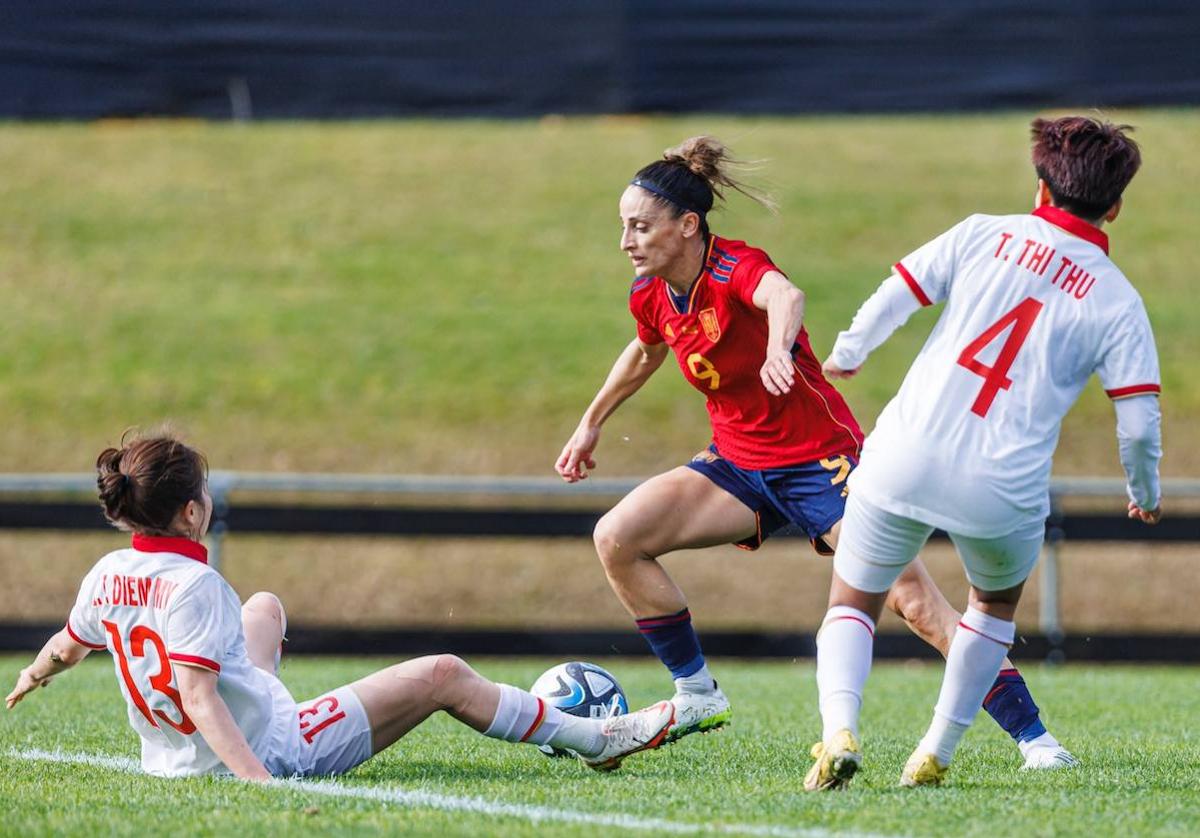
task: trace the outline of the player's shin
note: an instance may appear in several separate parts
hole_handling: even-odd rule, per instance
[[[959,742],[980,708],[1015,637],[1015,623],[988,615],[974,608],[967,608],[952,641],[947,659],[946,670],[933,721],[917,750],[933,754],[943,768],[948,765]]]
[[[1001,669],[983,701],[983,709],[1018,743],[1032,741],[1047,732],[1040,719],[1040,712],[1020,672],[1014,667]]]
[[[495,716],[483,735],[511,742],[521,742],[569,749],[588,756],[599,753],[603,744],[602,721],[575,717],[564,713],[538,697],[510,685],[500,684],[500,697]]]
[[[865,612],[846,606],[833,606],[828,611],[817,637],[817,679],[819,691],[819,703],[823,724],[823,739],[827,744],[840,730],[847,729],[857,736],[863,690],[872,662],[874,622]]]
[[[656,655],[670,671],[679,692],[694,693],[711,692],[715,686],[707,668],[697,635],[693,626],[689,609],[685,608],[674,614],[636,620],[638,629]]]

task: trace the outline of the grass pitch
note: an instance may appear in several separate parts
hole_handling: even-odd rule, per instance
[[[0,125],[0,292],[6,319],[0,334],[0,459],[6,471],[85,470],[125,427],[173,419],[208,453],[215,469],[551,474],[552,462],[634,327],[626,306],[631,270],[618,248],[617,198],[634,171],[689,135],[715,133],[746,158],[766,161],[752,179],[774,191],[782,206],[777,217],[737,196],[711,220],[715,232],[762,246],[808,295],[806,324],[820,358],[895,261],[970,213],[1028,212],[1036,182],[1028,160],[1028,112],[959,116],[752,118],[592,118],[513,121],[216,124],[154,121]],[[1200,345],[1191,306],[1195,230],[1200,227],[1199,110],[1112,113],[1136,125],[1146,160],[1111,231],[1114,259],[1144,293],[1162,355],[1167,476],[1200,471],[1200,439],[1190,418],[1200,406],[1194,371]],[[702,402],[670,364],[610,422],[597,456],[602,475],[647,474],[681,463],[709,440]],[[1108,400],[1092,385],[1064,427],[1058,473],[1120,474]],[[921,312],[843,389],[865,428],[871,426],[932,326],[933,312]]]
[[[144,835],[164,831],[201,835],[254,834],[575,835],[581,831],[623,834],[878,835],[1195,835],[1200,829],[1195,787],[1200,779],[1200,740],[1193,723],[1200,709],[1194,669],[1143,667],[1026,668],[1026,674],[1050,728],[1083,760],[1083,767],[1069,772],[1020,774],[1018,755],[1008,738],[983,714],[964,742],[945,788],[902,791],[895,785],[902,763],[925,727],[941,675],[940,666],[879,665],[870,678],[864,721],[867,766],[845,794],[808,795],[800,791],[809,745],[818,732],[812,664],[714,662],[714,667],[735,706],[733,727],[631,759],[614,775],[595,775],[573,761],[544,759],[532,748],[489,741],[444,716],[436,716],[393,748],[338,781],[317,788],[257,788],[214,778],[164,782],[109,767],[35,761],[17,755],[34,750],[133,758],[138,750],[108,661],[94,658],[0,718],[0,834]],[[306,697],[373,671],[388,661],[363,658],[286,660],[282,676],[297,696]],[[638,706],[662,697],[670,684],[657,662],[614,660],[610,665]],[[526,685],[552,661],[480,659],[477,667],[491,678]],[[6,685],[26,659],[7,655],[0,662]]]

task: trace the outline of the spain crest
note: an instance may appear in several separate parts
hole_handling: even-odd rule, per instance
[[[699,320],[702,328],[707,338],[714,343],[720,339],[721,334],[720,323],[714,308],[708,308],[699,312]]]

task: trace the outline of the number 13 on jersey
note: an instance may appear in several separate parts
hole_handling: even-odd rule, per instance
[[[976,375],[983,377],[984,383],[971,408],[972,412],[981,417],[986,416],[1000,390],[1008,390],[1013,382],[1007,375],[1043,307],[1043,303],[1032,298],[1027,298],[1005,314],[965,347],[956,362]],[[978,361],[978,355],[1011,325],[1012,329],[1000,350],[993,367]]]

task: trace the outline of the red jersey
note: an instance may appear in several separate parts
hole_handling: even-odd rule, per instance
[[[638,338],[645,344],[669,343],[688,382],[706,396],[714,442],[721,455],[740,468],[758,470],[795,465],[843,454],[857,457],[864,435],[840,394],[824,377],[802,327],[791,350],[797,379],[790,393],[774,397],[763,386],[759,372],[765,360],[768,335],[768,315],[753,304],[753,293],[765,273],[778,270],[764,251],[712,235],[704,265],[683,306],[676,302],[667,283],[659,277],[637,278],[631,288],[630,309],[637,323]]]

